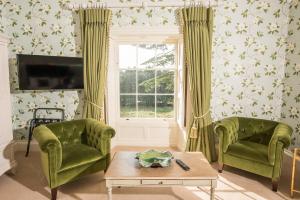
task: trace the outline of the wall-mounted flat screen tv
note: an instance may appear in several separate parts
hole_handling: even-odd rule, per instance
[[[18,68],[19,86],[19,90],[45,90],[68,89],[83,89],[83,59],[79,57],[70,57],[52,56],[30,55],[18,54],[17,57]]]

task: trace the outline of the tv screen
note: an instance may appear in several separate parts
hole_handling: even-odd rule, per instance
[[[19,84],[19,90],[44,90],[67,89],[83,89],[83,59],[79,57],[69,57],[51,56],[29,55],[18,54],[17,56]]]

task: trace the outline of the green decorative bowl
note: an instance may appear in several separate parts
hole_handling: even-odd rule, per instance
[[[143,167],[150,167],[154,168],[159,167],[166,167],[170,166],[171,160],[173,158],[172,154],[168,151],[146,150],[148,151],[146,151],[139,153],[136,154],[136,158],[139,160],[139,164]]]

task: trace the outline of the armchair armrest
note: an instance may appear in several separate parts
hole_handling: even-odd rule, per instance
[[[274,164],[276,161],[276,157],[278,157],[279,156],[275,154],[278,152],[282,152],[283,149],[288,147],[290,145],[291,139],[291,135],[293,131],[291,127],[283,123],[279,123],[275,128],[274,132],[271,139],[269,143],[268,150],[268,158],[271,165],[275,165]],[[281,151],[278,151],[277,148],[278,148],[281,147]],[[282,143],[282,145],[278,145],[278,142]]]
[[[94,119],[86,119],[86,128],[88,140],[88,144],[98,149],[104,155],[106,155],[110,153],[110,142],[111,138],[115,136],[115,130],[111,127],[102,122],[99,121]]]
[[[239,124],[238,119],[237,117],[233,117],[231,118],[227,118],[222,120],[217,123],[215,127],[215,131],[219,136],[219,152],[226,152],[230,144],[232,144],[236,142],[238,138],[238,134]]]
[[[61,166],[62,162],[62,149],[61,144],[57,137],[56,136],[50,129],[43,125],[40,125],[33,130],[33,135],[34,137],[37,141],[40,147],[41,151],[41,157],[43,170],[49,183],[50,188],[52,188],[56,187],[58,183],[57,174],[57,173]]]
[[[62,149],[61,144],[57,137],[56,136],[50,129],[43,125],[40,125],[33,130],[33,135],[34,137],[37,141],[41,150],[44,152],[49,154],[49,163],[53,164],[54,165],[56,170],[58,170],[60,168],[62,161]]]

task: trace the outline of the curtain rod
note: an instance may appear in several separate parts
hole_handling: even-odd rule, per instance
[[[110,3],[106,2],[86,3],[79,3],[81,4],[75,3],[70,3],[66,5],[66,8],[70,10],[84,9],[101,8],[101,7],[108,8],[120,8],[118,9],[127,8],[131,8],[136,7],[141,8],[168,7],[183,7],[196,6],[215,7],[219,6],[218,0],[203,0],[193,1],[194,0],[187,2],[176,2],[172,3],[166,2],[151,2],[131,3],[116,3],[112,2]]]

